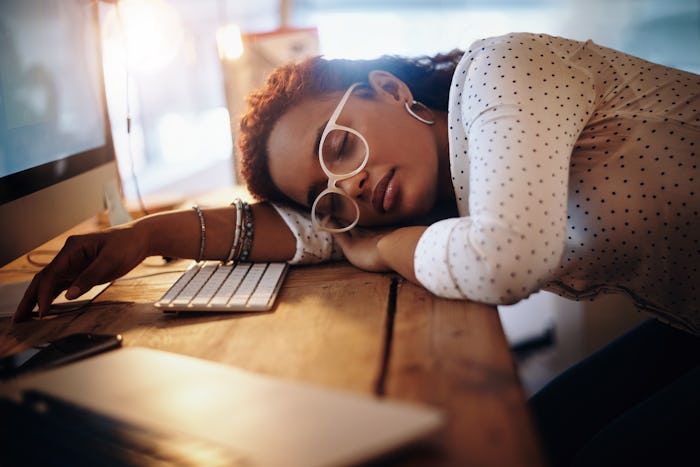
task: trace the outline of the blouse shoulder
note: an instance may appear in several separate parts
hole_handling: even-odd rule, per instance
[[[562,59],[575,53],[585,43],[575,40],[546,34],[525,32],[516,32],[498,36],[496,36],[480,39],[472,43],[465,52],[462,62],[472,61],[478,57],[484,55],[489,55],[495,52],[503,51],[516,52],[520,51],[545,50],[551,54],[555,54]]]

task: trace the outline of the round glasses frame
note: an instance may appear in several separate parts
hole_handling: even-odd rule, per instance
[[[369,146],[364,136],[357,131],[349,127],[337,124],[337,120],[344,106],[352,92],[356,87],[362,84],[358,82],[351,85],[344,94],[325,127],[320,139],[319,150],[319,162],[323,171],[328,178],[328,186],[316,198],[311,209],[311,217],[314,227],[327,232],[334,233],[340,233],[348,231],[355,227],[359,221],[360,217],[360,211],[359,206],[355,200],[337,186],[338,182],[348,179],[356,175],[363,170],[367,163],[369,158]],[[357,168],[350,172],[345,174],[334,174],[325,164],[323,158],[323,148],[326,137],[334,130],[340,130],[348,132],[356,136],[361,140],[365,147],[365,155],[363,161]],[[355,209],[355,219],[350,225],[340,228],[329,227],[321,224],[316,215],[317,206],[319,202],[323,197],[331,193],[337,194],[344,197],[351,202]]]

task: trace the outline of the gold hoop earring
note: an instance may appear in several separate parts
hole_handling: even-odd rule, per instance
[[[432,125],[435,123],[434,116],[432,110],[422,103],[415,100],[413,100],[410,106],[408,102],[409,101],[405,101],[405,107],[408,113],[413,117],[419,121],[427,125]],[[427,111],[430,115],[430,120],[422,117],[417,114],[412,108],[414,106],[418,106],[422,110]]]

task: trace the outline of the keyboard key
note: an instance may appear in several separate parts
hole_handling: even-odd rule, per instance
[[[250,263],[240,263],[234,267],[224,283],[212,299],[209,304],[212,307],[225,307],[230,298],[237,289],[248,271],[250,267]]]
[[[189,304],[216,269],[216,264],[206,264],[201,267],[197,273],[172,302],[171,304],[175,306],[184,306]]]
[[[276,294],[279,287],[281,285],[280,278],[284,273],[286,269],[286,265],[282,263],[273,263],[269,264],[262,277],[255,291],[250,298],[247,304],[249,308],[259,308],[266,309],[271,305],[269,302]]]
[[[252,265],[248,273],[239,287],[231,298],[228,304],[230,306],[244,307],[247,303],[250,296],[253,292],[266,268],[266,264],[257,263]]]
[[[218,265],[215,271],[194,298],[190,304],[190,306],[206,306],[222,285],[228,276],[232,269],[230,266],[224,265]]]
[[[165,305],[169,304],[182,290],[196,274],[199,270],[198,265],[193,265],[185,271],[175,283],[166,293],[159,302]]]

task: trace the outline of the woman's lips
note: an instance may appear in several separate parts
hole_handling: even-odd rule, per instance
[[[384,213],[388,211],[393,207],[396,197],[396,187],[391,182],[395,173],[395,169],[391,169],[376,185],[372,195],[372,204],[375,210],[381,213]]]

